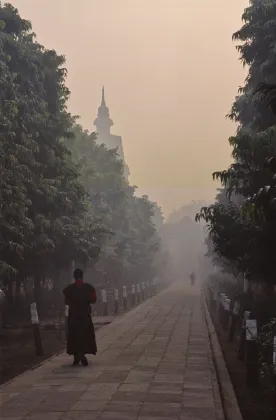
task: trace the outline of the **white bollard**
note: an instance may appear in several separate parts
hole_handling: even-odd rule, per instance
[[[127,309],[127,290],[126,286],[123,286],[123,301],[124,311],[128,310]]]
[[[108,310],[107,297],[107,293],[105,289],[102,289],[101,292],[102,296],[103,310],[103,314],[104,316],[108,316]]]
[[[135,285],[132,285],[132,306],[135,306],[136,302],[136,295],[135,297],[136,290]]]
[[[39,319],[37,310],[37,306],[36,302],[32,302],[30,306],[31,320],[31,322],[33,326],[34,339],[35,351],[37,356],[42,356],[44,352],[43,351],[42,343],[41,338],[39,324]]]
[[[115,314],[118,314],[119,310],[119,291],[116,287],[114,290],[114,310]]]
[[[136,286],[137,296],[137,302],[140,303],[141,297],[141,290],[139,282]]]

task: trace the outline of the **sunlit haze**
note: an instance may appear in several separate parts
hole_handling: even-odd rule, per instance
[[[245,74],[232,41],[232,35],[241,25],[241,15],[249,0],[78,0],[13,0],[12,4],[18,8],[22,17],[31,20],[39,42],[65,55],[67,60],[68,78],[67,83],[71,91],[69,111],[78,115],[83,126],[91,131],[95,129],[93,124],[101,98],[101,86],[105,85],[107,104],[114,122],[113,133],[122,136],[126,160],[131,172],[130,182],[139,186],[139,192],[148,194],[162,206],[165,214],[193,200],[212,200],[215,194],[215,186],[211,175],[213,171],[226,168],[230,161],[230,150],[226,139],[235,132],[235,126],[224,118],[230,108],[238,88],[243,82]]]

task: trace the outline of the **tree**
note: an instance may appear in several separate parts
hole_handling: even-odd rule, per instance
[[[239,95],[236,99],[229,114],[230,118],[239,123],[239,130],[255,133],[276,124],[275,115],[267,109],[260,95],[254,95],[257,86],[262,83],[276,84],[275,70],[276,60],[276,54],[273,47],[275,45],[276,37],[274,27],[275,25],[276,5],[274,1],[268,0],[261,1],[257,0],[250,0],[250,6],[245,9],[242,17],[244,24],[241,29],[234,33],[233,39],[241,43],[237,48],[243,65],[248,67],[248,75],[245,81],[244,87],[239,89]]]
[[[117,151],[108,149],[103,145],[97,145],[95,133],[88,132],[78,125],[74,129],[74,138],[68,139],[67,144],[72,149],[72,156],[80,171],[80,179],[89,195],[92,213],[95,219],[110,230],[111,235],[102,237],[102,252],[96,267],[96,272],[93,273],[97,280],[98,284],[115,285],[131,284],[153,278],[157,269],[155,265],[156,258],[159,248],[159,236],[154,221],[157,209],[156,205],[150,202],[146,196],[140,197],[135,196],[135,188],[130,186],[124,176],[124,170],[122,161],[118,159]]]
[[[109,150],[103,145],[96,145],[96,135],[81,128],[67,110],[67,101],[70,93],[66,85],[65,59],[53,50],[48,50],[36,42],[30,22],[22,19],[14,6],[0,4],[0,169],[1,177],[0,200],[0,287],[13,303],[14,288],[19,295],[22,286],[30,283],[37,302],[41,301],[41,288],[50,289],[63,287],[60,276],[63,271],[71,269],[73,260],[91,270],[98,285],[117,285],[150,280],[159,268],[156,259],[159,249],[159,238],[153,218],[157,206],[146,197],[137,197],[134,188],[125,180],[123,164],[118,158],[116,150]]]
[[[229,168],[221,172],[215,172],[212,177],[221,180],[228,202],[221,203],[217,202],[208,208],[203,208],[197,218],[207,221],[215,252],[227,262],[234,265],[237,270],[247,274],[251,280],[262,281],[269,285],[275,284],[276,268],[274,262],[275,249],[274,240],[276,229],[275,209],[276,199],[275,176],[276,172],[275,157],[276,152],[275,129],[276,122],[274,108],[276,79],[275,75],[276,55],[274,49],[276,38],[274,27],[276,15],[276,3],[268,0],[262,2],[255,0],[251,0],[250,5],[243,14],[244,26],[232,36],[241,43],[238,47],[242,63],[248,66],[248,73],[244,87],[240,89],[229,116],[233,120],[239,124],[236,136],[230,138],[229,142],[233,150],[232,155],[235,161]],[[235,199],[233,204],[233,195]]]
[[[68,266],[73,257],[77,255],[84,260],[96,258],[99,251],[97,239],[102,226],[97,226],[91,215],[84,187],[79,182],[77,169],[71,162],[69,149],[65,146],[63,139],[71,137],[74,120],[67,111],[66,106],[69,92],[65,84],[66,71],[64,67],[65,60],[63,56],[58,56],[55,51],[46,49],[35,41],[30,22],[21,19],[17,10],[10,5],[0,6],[0,64],[1,68],[0,117],[0,158],[1,184],[0,207],[1,253],[0,272],[6,276],[4,281],[6,288],[11,289],[14,279],[21,281],[27,277],[36,278],[35,286],[40,286],[44,278],[55,270]]]

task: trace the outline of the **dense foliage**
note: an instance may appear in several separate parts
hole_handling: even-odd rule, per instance
[[[214,173],[213,177],[220,180],[224,188],[224,194],[218,196],[216,202],[207,208],[203,208],[197,218],[203,218],[207,223],[214,252],[238,273],[246,274],[251,281],[264,282],[268,285],[276,284],[276,267],[275,260],[276,244],[275,240],[276,228],[276,167],[275,163],[276,151],[276,119],[275,114],[276,52],[275,48],[276,42],[275,22],[276,18],[276,2],[269,0],[250,0],[250,6],[244,11],[242,28],[233,35],[234,40],[239,41],[238,49],[242,63],[248,67],[248,75],[232,107],[229,117],[238,124],[237,134],[229,140],[233,153],[234,163],[226,170]]]
[[[143,279],[148,281],[157,275],[161,275],[166,258],[160,247],[160,240],[156,226],[163,225],[163,219],[159,209],[155,204],[150,202],[146,196],[140,197],[135,196],[135,188],[130,186],[124,177],[123,163],[117,157],[116,150],[109,150],[103,145],[97,145],[94,133],[90,134],[79,126],[74,127],[74,137],[66,141],[72,152],[73,161],[77,164],[81,174],[80,179],[89,195],[93,217],[110,231],[111,235],[102,242],[102,251],[96,269],[95,275],[100,283],[120,285],[139,282]],[[160,264],[156,265],[156,258]]]
[[[41,289],[44,285],[60,288],[60,273],[66,269],[71,270],[73,260],[86,267],[97,266],[96,273],[102,273],[102,280],[114,283],[150,279],[159,272],[155,262],[159,247],[159,238],[152,220],[156,207],[146,197],[136,198],[134,188],[128,185],[123,175],[122,163],[117,157],[116,152],[95,144],[95,134],[90,134],[75,124],[75,120],[67,110],[68,89],[65,84],[66,74],[65,59],[52,50],[48,50],[36,42],[30,22],[22,19],[15,8],[8,4],[0,4],[0,167],[1,177],[0,200],[0,288],[12,302],[14,294],[20,295],[22,288],[27,281],[35,292],[38,302]]]

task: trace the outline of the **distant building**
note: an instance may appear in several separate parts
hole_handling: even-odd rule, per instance
[[[102,98],[100,107],[98,109],[98,113],[97,117],[94,122],[97,130],[97,144],[104,144],[110,149],[117,149],[119,157],[123,162],[124,166],[124,174],[126,179],[128,179],[129,173],[129,169],[125,161],[122,140],[121,136],[116,136],[118,135],[111,134],[110,130],[113,125],[113,122],[110,117],[109,110],[110,109],[106,106],[104,86],[102,89]]]

